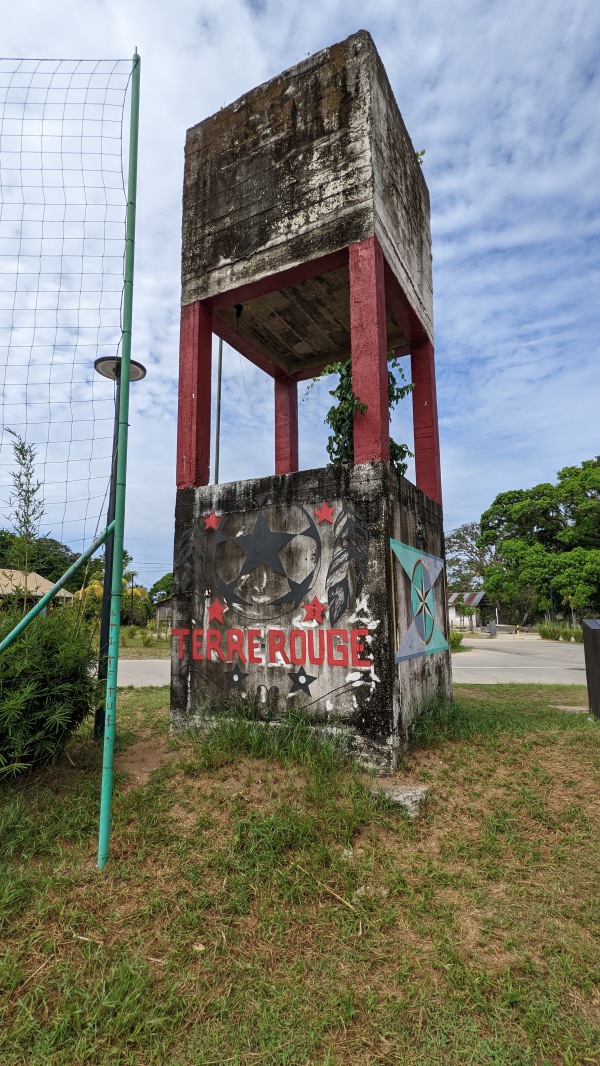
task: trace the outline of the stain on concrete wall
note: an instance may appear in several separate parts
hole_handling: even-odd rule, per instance
[[[422,172],[370,33],[361,31],[294,66],[188,130],[185,151],[182,278],[182,304],[205,299],[347,247],[376,234],[413,310],[432,339],[432,297],[429,198]],[[302,335],[304,322],[287,315],[292,326]]]

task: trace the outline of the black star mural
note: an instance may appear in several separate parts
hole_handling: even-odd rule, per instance
[[[304,599],[310,588],[314,579],[314,574],[312,570],[302,582],[296,582],[288,577],[288,583],[290,587],[290,591],[272,602],[277,605],[291,603],[297,608]]]
[[[262,510],[240,521],[236,515],[223,516],[218,529],[209,531],[206,554],[202,561],[206,568],[207,582],[226,606],[236,611],[238,617],[262,623],[289,614],[307,600],[319,570],[322,548],[318,527],[306,508],[292,505],[286,530],[281,529],[282,515],[276,511],[273,518]],[[262,497],[257,497],[255,502],[261,502]]]
[[[236,588],[238,583],[238,578],[228,583],[224,582],[221,577],[217,575],[216,582],[217,588],[220,595],[229,608],[233,608],[237,605],[247,605],[247,601],[239,596],[236,592]]]
[[[228,687],[239,689],[242,687],[243,682],[248,676],[248,674],[243,672],[238,665],[231,670],[225,672]]]
[[[246,557],[240,573],[240,577],[249,573],[256,567],[262,564],[267,566],[277,573],[285,577],[285,571],[278,553],[290,540],[294,539],[294,534],[279,533],[272,531],[269,527],[262,511],[261,511],[257,519],[253,532],[236,538],[235,544],[245,552]]]
[[[290,690],[290,694],[298,691],[302,691],[310,695],[310,684],[316,680],[316,677],[309,675],[301,668],[296,672],[292,671],[291,670],[289,676],[292,682],[292,686]]]

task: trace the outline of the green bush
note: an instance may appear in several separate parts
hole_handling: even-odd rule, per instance
[[[455,630],[450,630],[450,637],[449,641],[451,650],[455,651],[459,649],[462,643],[463,638],[463,634]]]
[[[583,643],[583,630],[582,626],[576,626],[569,625],[563,627],[561,635],[563,641],[568,642],[574,641],[577,643]]]
[[[142,629],[141,636],[141,640],[143,647],[147,648],[154,645],[155,641],[153,634]]]
[[[571,642],[572,640],[578,643],[583,643],[583,627],[576,625],[571,625],[555,622],[547,622],[538,624],[536,628],[541,638],[549,640]]]
[[[98,691],[98,683],[92,671],[96,664],[89,629],[76,609],[59,608],[44,616],[38,616],[0,656],[0,778],[16,774],[53,758],[61,751],[71,733],[94,709]],[[11,611],[0,616],[0,639],[4,638],[20,619],[20,615]]]

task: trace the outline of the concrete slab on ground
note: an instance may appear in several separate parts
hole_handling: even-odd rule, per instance
[[[118,687],[124,687],[131,686],[135,687],[158,686],[170,685],[170,678],[171,664],[170,659],[120,659],[118,669]]]
[[[469,651],[452,654],[453,683],[499,684],[510,683],[586,684],[583,644],[549,641],[544,641],[536,635],[499,635],[494,639],[465,637],[463,644]]]

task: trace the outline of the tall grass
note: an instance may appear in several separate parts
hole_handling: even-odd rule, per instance
[[[556,622],[544,622],[537,625],[537,631],[542,639],[547,640],[583,643],[583,630],[582,626],[565,624]]]

